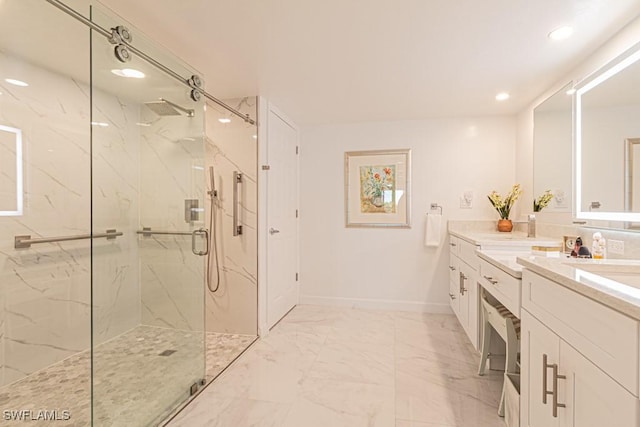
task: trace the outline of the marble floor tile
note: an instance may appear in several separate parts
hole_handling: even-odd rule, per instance
[[[196,426],[219,427],[257,426],[272,427],[280,427],[284,425],[286,417],[292,405],[241,398],[229,398],[219,397],[214,402],[204,399],[198,399],[189,405],[189,411],[182,411],[171,423],[171,427],[192,427]]]
[[[395,408],[393,387],[371,384],[310,378],[306,378],[302,384],[299,397],[293,404],[291,409],[285,420],[283,426],[288,427],[324,427],[328,426],[337,427],[377,426],[381,427],[392,426],[395,422]]]
[[[363,383],[368,383],[394,386],[394,357],[393,344],[386,346],[377,344],[365,343],[355,341],[351,342],[328,342],[319,354],[309,373],[309,377]]]
[[[483,427],[504,426],[504,421],[496,414],[502,383],[502,372],[489,371],[484,377],[476,376],[479,358],[454,315],[397,312],[300,305],[293,310],[262,339],[257,342],[199,395],[169,426],[207,427],[212,426],[312,426]]]

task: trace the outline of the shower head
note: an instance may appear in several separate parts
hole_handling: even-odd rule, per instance
[[[187,109],[163,98],[159,98],[157,101],[153,101],[145,102],[145,105],[154,112],[160,116],[179,116],[181,112],[185,114],[189,117],[193,117],[195,113],[193,109]]]

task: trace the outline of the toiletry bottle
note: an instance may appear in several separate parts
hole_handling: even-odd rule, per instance
[[[593,234],[592,251],[592,255],[594,259],[604,259],[606,256],[606,241],[600,232],[596,232]]]

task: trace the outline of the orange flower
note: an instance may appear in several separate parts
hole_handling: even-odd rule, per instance
[[[374,176],[374,177],[376,180],[380,180],[380,174],[378,173],[377,172]]]
[[[390,175],[391,173],[391,169],[387,167],[388,168],[384,168],[384,171],[386,175]]]

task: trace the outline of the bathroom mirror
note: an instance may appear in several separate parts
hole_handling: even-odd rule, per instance
[[[630,155],[637,156],[637,142],[640,137],[640,84],[640,45],[637,45],[580,83],[576,92],[575,135],[575,218],[615,221],[623,221],[619,228],[629,228],[635,223],[640,223],[640,202],[634,192],[638,193],[638,185],[633,189],[633,167],[638,168],[639,161],[634,162]]]
[[[534,134],[533,157],[534,178],[532,199],[540,197],[546,190],[550,190],[554,196],[548,206],[544,208],[544,212],[570,212],[572,196],[572,102],[571,82],[537,106],[534,110]]]

